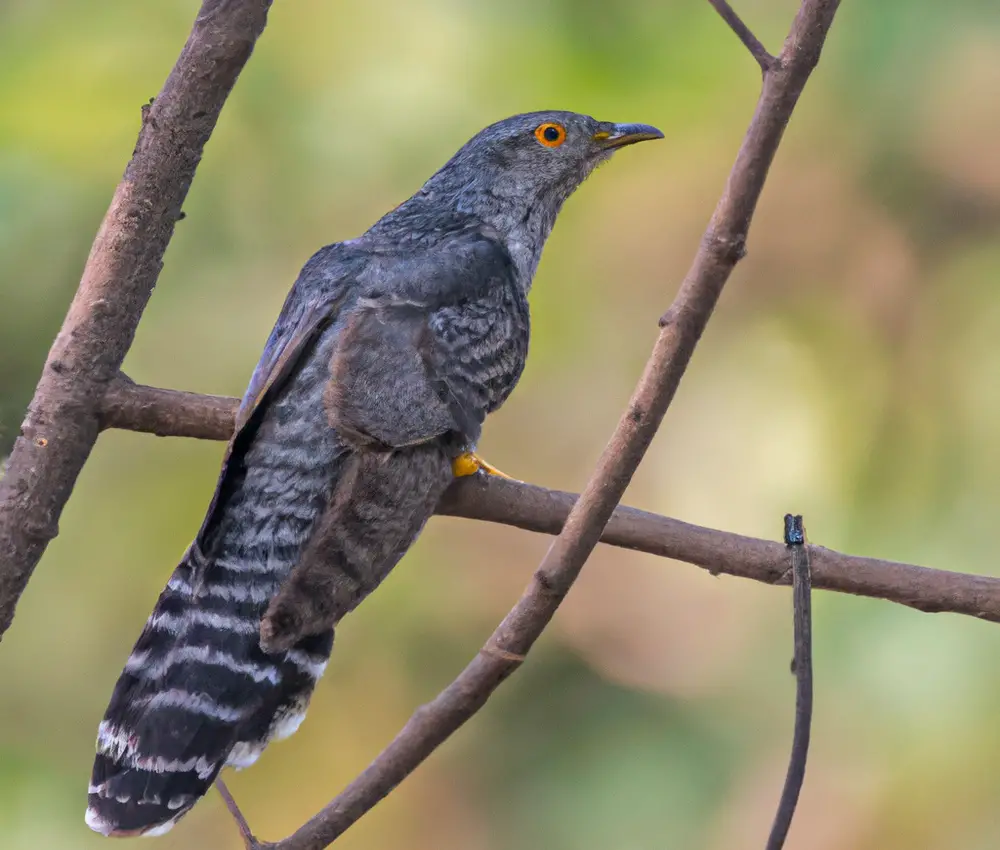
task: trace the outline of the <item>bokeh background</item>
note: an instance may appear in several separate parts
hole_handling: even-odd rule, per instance
[[[549,244],[532,293],[534,336],[529,366],[515,397],[487,424],[482,453],[512,475],[568,490],[583,486],[629,394],[721,188],[754,105],[759,77],[753,61],[703,0],[544,0],[281,1],[210,142],[125,369],[143,383],[239,395],[293,277],[317,246],[355,235],[409,194],[478,128],[510,113],[554,106],[663,127],[667,140],[623,152],[569,202]],[[996,508],[1000,494],[1000,15],[989,0],[847,0],[777,159],[751,234],[749,258],[737,269],[627,502],[698,523],[776,539],[784,511],[804,512],[811,540],[843,550],[974,572],[996,573]],[[784,774],[792,721],[790,593],[638,554],[600,549],[527,664],[468,726],[337,844],[346,850],[393,847],[469,850],[727,850],[762,847]],[[7,850],[105,847],[82,820],[96,727],[125,658],[160,588],[200,522],[215,480],[223,445],[111,432],[101,438],[0,650],[0,845]],[[789,847],[813,850],[983,850],[1000,847],[1000,629],[965,617],[924,615],[887,603],[819,593],[815,603],[816,711],[811,764]],[[140,105],[159,90],[196,14],[196,2],[8,0],[0,6],[0,450],[9,447],[138,129]],[[407,718],[467,661],[522,590],[548,541],[512,529],[438,517],[389,582],[340,628],[335,656],[301,731],[229,781],[257,832],[274,839],[296,827],[364,767]],[[157,847],[239,848],[238,836],[214,793]],[[738,5],[763,40],[776,51],[798,4],[793,0],[747,0]]]

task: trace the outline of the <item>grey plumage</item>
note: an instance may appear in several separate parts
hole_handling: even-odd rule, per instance
[[[382,218],[363,237],[323,248],[306,263],[286,301],[248,388],[212,503],[200,531],[158,600],[115,689],[99,733],[87,815],[88,825],[105,834],[154,834],[167,829],[203,795],[224,765],[247,766],[270,741],[295,731],[332,648],[334,626],[384,579],[417,537],[449,482],[454,458],[475,446],[485,417],[509,397],[524,367],[529,338],[528,292],[544,243],[566,198],[615,147],[662,135],[646,125],[614,125],[566,111],[519,115],[486,128],[471,140],[410,199]]]

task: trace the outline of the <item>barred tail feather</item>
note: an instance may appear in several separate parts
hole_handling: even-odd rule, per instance
[[[234,441],[202,531],[170,578],[117,683],[98,734],[96,758],[88,796],[87,824],[106,835],[158,834],[168,829],[204,795],[224,766],[246,767],[254,761],[272,739],[286,736],[298,727],[333,646],[332,629],[299,641],[286,652],[264,654],[259,645],[260,620],[268,604],[295,565],[331,490],[346,450],[322,415],[302,415],[302,411],[320,411],[328,375],[327,354],[307,360]],[[317,345],[325,352],[333,342],[336,330],[331,328]]]
[[[235,581],[223,561],[198,570],[190,552],[169,580],[118,681],[97,738],[97,755],[88,792],[87,825],[104,835],[158,835],[167,831],[207,792],[224,766],[245,767],[253,763],[270,741],[292,734],[302,721],[311,693],[324,669],[332,647],[333,631],[307,638],[287,652],[267,656],[259,647],[259,621],[263,608],[280,583],[279,576],[243,572],[248,581]],[[195,574],[203,577],[194,591]]]

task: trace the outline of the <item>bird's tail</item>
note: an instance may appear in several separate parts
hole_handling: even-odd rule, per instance
[[[289,651],[267,655],[259,647],[259,622],[268,601],[276,592],[286,571],[252,561],[217,558],[207,563],[194,545],[171,576],[119,679],[98,732],[96,757],[88,795],[87,824],[105,835],[163,834],[207,792],[224,766],[245,767],[255,761],[269,741],[291,735],[300,724],[313,689],[325,667],[333,644],[333,630],[302,639]]]

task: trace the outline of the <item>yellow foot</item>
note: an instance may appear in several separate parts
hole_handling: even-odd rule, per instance
[[[514,480],[509,476],[497,469],[480,458],[475,454],[471,452],[465,452],[453,461],[453,473],[455,477],[462,477],[472,475],[481,470],[487,474],[509,479]]]

